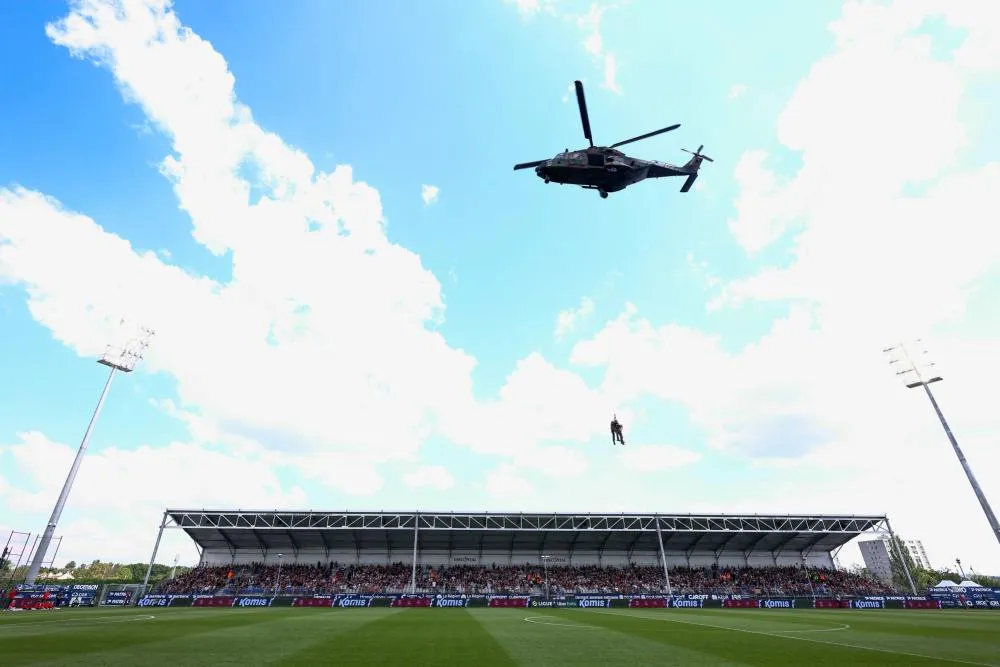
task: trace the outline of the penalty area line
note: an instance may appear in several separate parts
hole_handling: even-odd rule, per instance
[[[665,617],[640,616],[632,614],[625,614],[595,610],[587,610],[593,613],[610,615],[625,618],[636,618],[705,627],[792,640],[837,646],[869,651],[902,655],[930,660],[935,660],[952,663],[971,665],[978,667],[1000,667],[995,664],[970,661],[954,658],[922,654],[833,641],[806,637],[789,636],[776,633],[723,626],[673,618]]]

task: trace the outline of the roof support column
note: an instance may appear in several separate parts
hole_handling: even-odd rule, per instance
[[[136,596],[136,605],[141,597],[145,595],[151,574],[151,572],[166,523],[167,519],[167,512],[165,511],[163,515],[154,547],[144,580],[142,589],[139,596]]]
[[[416,580],[417,558],[418,547],[419,527],[419,514],[414,514],[414,527],[413,548],[412,557],[411,580],[410,588],[412,593],[416,593]]]
[[[672,595],[672,591],[669,574],[662,537],[662,534],[659,520],[657,516],[656,523],[656,531],[662,564],[666,581],[667,590],[668,596]]]

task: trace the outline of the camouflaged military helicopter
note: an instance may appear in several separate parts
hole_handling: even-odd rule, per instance
[[[680,123],[615,143],[608,147],[594,146],[582,82],[575,81],[576,94],[585,137],[590,143],[590,148],[574,151],[566,151],[548,159],[514,165],[514,171],[534,167],[536,175],[546,183],[570,184],[597,190],[601,198],[607,198],[609,193],[620,191],[631,185],[646,179],[679,176],[687,177],[679,192],[687,192],[694,183],[703,160],[714,161],[701,153],[703,145],[693,152],[682,148],[693,156],[685,165],[677,166],[662,162],[629,157],[615,148],[651,137],[679,128]]]

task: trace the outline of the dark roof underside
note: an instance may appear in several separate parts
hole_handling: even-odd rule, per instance
[[[505,552],[658,552],[657,524],[667,552],[779,552],[832,551],[861,534],[882,528],[886,517],[811,515],[787,516],[522,514],[396,513],[346,513],[168,510],[168,527],[182,528],[203,550],[239,552],[295,552],[306,550],[402,552],[413,549],[414,525],[419,525],[419,550],[424,551]]]

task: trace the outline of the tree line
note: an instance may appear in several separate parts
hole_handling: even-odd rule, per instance
[[[143,583],[149,563],[120,563],[106,562],[96,559],[87,564],[70,561],[61,568],[41,568],[37,583],[113,583],[118,584]],[[22,582],[27,575],[28,565],[23,563],[19,565],[11,561],[7,552],[0,555],[0,588],[8,585]],[[189,571],[191,567],[154,564],[150,576],[150,585],[173,576],[179,576]],[[73,578],[65,577],[67,573]]]
[[[967,578],[985,587],[1000,587],[1000,578],[980,575],[962,575],[956,571],[924,568],[916,563],[900,537],[893,535],[887,545],[889,552],[894,589],[902,591],[909,591],[910,587],[906,574],[906,569],[908,567],[917,591],[922,593],[946,579],[959,583]]]

